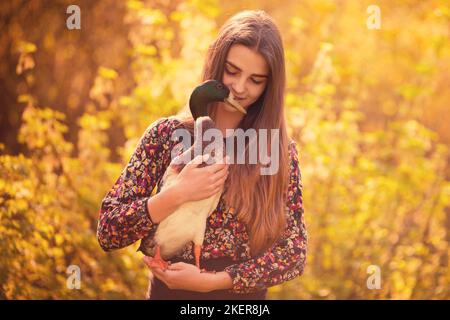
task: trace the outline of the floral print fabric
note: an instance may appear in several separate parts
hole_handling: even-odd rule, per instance
[[[301,175],[295,143],[289,143],[290,164],[290,180],[286,202],[287,225],[283,236],[269,249],[257,257],[250,257],[249,238],[245,225],[238,220],[232,208],[228,207],[221,197],[217,207],[208,217],[201,259],[205,260],[226,257],[232,258],[236,263],[229,266],[224,270],[232,277],[233,287],[230,291],[236,293],[249,293],[265,289],[296,277],[302,274],[305,266],[307,247],[307,235],[303,212]],[[179,123],[175,118],[163,118],[150,125],[141,138],[129,162],[118,179],[102,201],[100,212],[97,235],[101,247],[106,251],[123,248],[141,239],[140,252],[150,255],[155,244],[153,240],[158,224],[153,223],[147,209],[147,201],[152,195],[153,188],[157,187],[156,193],[161,190],[161,179],[171,160],[171,153],[178,140],[171,140],[171,135]],[[189,261],[194,261],[193,245],[189,243],[180,254],[180,258]]]

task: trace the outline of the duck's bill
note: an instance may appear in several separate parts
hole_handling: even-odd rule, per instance
[[[234,99],[232,95],[228,96],[230,97],[225,98],[224,102],[225,102],[231,106],[233,107],[240,112],[244,114],[247,114],[246,110],[239,104],[239,102]]]

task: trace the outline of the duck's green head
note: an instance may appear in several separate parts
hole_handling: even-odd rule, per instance
[[[209,103],[214,102],[225,102],[229,104],[240,111],[246,113],[244,108],[237,103],[230,95],[230,91],[225,85],[220,82],[216,80],[208,80],[203,83],[195,88],[190,97],[189,106],[194,119],[195,120],[199,117],[203,116],[207,116],[207,107]]]

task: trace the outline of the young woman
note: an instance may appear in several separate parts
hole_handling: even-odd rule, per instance
[[[265,299],[267,288],[295,278],[303,273],[306,258],[307,236],[303,215],[301,178],[295,142],[288,139],[283,105],[285,85],[285,69],[284,52],[280,34],[272,19],[264,11],[243,11],[229,19],[221,29],[218,38],[209,48],[203,73],[203,80],[215,79],[224,83],[247,111],[246,116],[221,102],[211,104],[207,110],[225,137],[226,129],[279,129],[279,169],[274,175],[261,175],[259,164],[216,164],[201,168],[191,162],[181,172],[177,178],[177,184],[161,191],[160,180],[171,161],[171,151],[178,142],[170,140],[172,133],[178,128],[193,128],[193,117],[175,116],[161,119],[150,125],[141,139],[129,163],[102,202],[98,227],[98,237],[101,247],[106,251],[122,248],[142,239],[140,250],[145,253],[155,244],[153,240],[159,222],[176,210],[184,202],[205,199],[225,187],[216,210],[208,217],[201,257],[201,267],[214,272],[203,272],[194,265],[193,245],[187,245],[183,251],[172,260],[169,269],[164,271],[152,265],[150,256],[143,258],[156,278],[152,287],[149,299]],[[158,185],[156,194],[152,195],[152,190]],[[248,156],[248,144],[245,150]]]

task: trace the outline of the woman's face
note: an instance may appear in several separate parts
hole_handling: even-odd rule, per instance
[[[222,81],[230,90],[236,99],[246,109],[260,97],[266,87],[269,75],[269,69],[266,61],[261,54],[243,45],[235,44],[230,49],[227,56],[224,68],[224,72]],[[231,112],[239,112],[231,107],[226,105],[227,110]]]

